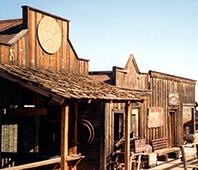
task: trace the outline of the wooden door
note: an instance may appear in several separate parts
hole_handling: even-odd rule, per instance
[[[170,111],[168,117],[168,138],[169,144],[171,147],[176,145],[176,111]]]

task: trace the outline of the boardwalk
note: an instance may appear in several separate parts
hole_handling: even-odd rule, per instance
[[[159,163],[161,164],[153,168],[148,169],[151,170],[171,170],[169,169],[174,170],[184,170],[183,162],[179,159],[177,160],[169,160],[168,162],[164,163]],[[190,170],[194,168],[195,167],[196,167],[197,160],[195,159],[189,162],[188,163],[188,170]]]
[[[175,159],[169,159],[168,162],[158,162],[156,167],[148,169],[151,170],[184,170],[183,161],[182,163],[181,159],[173,160]],[[196,149],[194,148],[185,148],[185,151],[187,155],[187,159],[191,161],[188,162],[188,170],[192,170],[195,166],[196,168],[197,163],[196,154]]]

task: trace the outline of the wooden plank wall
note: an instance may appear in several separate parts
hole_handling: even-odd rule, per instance
[[[100,164],[102,160],[100,159],[102,159],[101,155],[103,155],[104,150],[105,149],[100,146],[105,146],[101,143],[103,143],[102,139],[105,140],[104,137],[104,103],[99,102],[96,102],[92,103],[79,103],[78,107],[79,119],[85,119],[89,121],[93,126],[95,131],[95,136],[93,142],[90,144],[82,144],[84,145],[79,144],[78,147],[78,152],[85,156],[86,158],[78,165],[78,169],[94,169],[96,170],[103,169],[104,164]],[[80,133],[79,130],[78,133]]]
[[[155,139],[158,138],[163,137],[167,137],[168,139],[168,114],[171,108],[168,102],[168,98],[169,92],[177,92],[179,93],[180,103],[176,108],[176,122],[177,122],[176,126],[176,130],[177,134],[174,140],[175,140],[176,145],[180,145],[182,143],[183,139],[183,127],[183,112],[182,114],[183,108],[183,104],[185,103],[192,104],[192,106],[195,102],[195,82],[190,80],[186,80],[181,78],[177,78],[170,76],[165,76],[162,74],[153,74],[151,73],[150,81],[150,85],[152,92],[152,94],[149,99],[149,106],[152,107],[160,107],[164,108],[165,117],[164,118],[165,124],[163,127],[155,128],[151,128],[147,130],[147,140]]]
[[[10,56],[9,58],[10,54],[10,46],[4,45],[0,45],[0,61],[2,64],[9,63],[10,59]]]
[[[22,20],[28,23],[24,23],[24,27],[27,26],[28,32],[24,36],[20,38],[11,46],[7,45],[0,45],[0,63],[5,64],[12,64],[20,66],[29,66],[38,68],[47,69],[58,71],[68,71],[73,73],[82,74],[88,74],[88,60],[79,59],[69,39],[69,23],[67,20],[63,20],[54,17],[60,28],[62,35],[62,42],[60,47],[58,51],[53,54],[49,54],[44,51],[40,45],[37,36],[37,28],[39,23],[44,16],[47,16],[47,14],[41,11],[26,7],[23,11],[23,17],[26,17]]]
[[[148,85],[147,74],[141,74],[137,73],[135,69],[132,64],[132,66],[130,68],[126,69],[113,68],[115,69],[113,71],[115,75],[115,85],[118,87],[134,89],[148,89]]]
[[[115,67],[114,66],[113,71],[114,79],[113,77],[114,83],[117,87],[118,87],[130,89],[149,90],[149,83],[148,74],[144,73],[138,73],[133,62],[128,61],[127,66],[128,67],[124,69]],[[148,134],[147,121],[148,116],[149,100],[144,100],[144,102],[143,103],[139,103],[140,108],[139,109],[139,137],[142,138],[147,138]],[[125,104],[121,104],[119,107],[119,104],[114,104],[114,108],[117,109],[122,109],[122,111],[125,107]]]
[[[151,90],[151,94],[144,102],[140,104],[139,119],[139,136],[146,139],[148,142],[153,139],[164,137],[168,137],[168,114],[171,108],[169,107],[168,98],[169,92],[178,92],[180,99],[180,103],[176,111],[176,116],[175,114],[177,124],[176,125],[177,136],[174,138],[176,144],[179,145],[183,140],[183,125],[182,121],[183,117],[182,114],[183,108],[183,104],[187,103],[193,105],[195,102],[195,81],[187,79],[180,77],[169,75],[162,73],[154,72],[150,75],[149,73],[139,73],[137,67],[134,63],[129,60],[125,68],[121,68],[115,67],[113,69],[113,75],[114,85],[118,86],[118,87],[134,89]],[[164,108],[165,115],[164,120],[165,123],[163,127],[153,128],[148,128],[148,109],[151,107],[160,107]]]

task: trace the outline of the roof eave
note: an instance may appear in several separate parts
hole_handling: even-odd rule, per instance
[[[65,100],[65,98],[63,97],[48,91],[43,89],[39,87],[37,87],[31,84],[26,82],[26,83],[22,81],[20,81],[20,79],[7,72],[0,71],[0,77],[1,77],[12,82],[29,90],[37,93],[38,94],[42,95],[42,96],[50,98],[54,101],[60,104],[61,105]]]

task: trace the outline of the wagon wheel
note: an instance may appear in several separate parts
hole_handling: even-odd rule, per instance
[[[88,144],[88,145],[92,143],[94,139],[95,135],[95,131],[93,126],[91,122],[85,119],[81,119],[79,124],[78,131],[78,143],[83,144]]]

